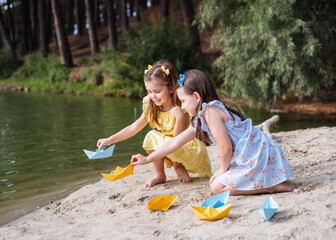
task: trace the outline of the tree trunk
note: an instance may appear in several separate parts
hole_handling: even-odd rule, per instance
[[[108,21],[107,18],[108,20],[107,11],[107,4],[108,0],[106,0],[104,5],[103,6],[101,10],[102,10],[103,21],[102,22],[102,26],[105,27],[108,25]]]
[[[21,0],[21,7],[20,11],[21,17],[21,55],[24,56],[30,51],[30,25],[29,4],[29,0]]]
[[[66,6],[67,12],[66,10],[67,26],[67,31],[68,35],[72,35],[74,32],[74,0],[67,0],[66,2]]]
[[[129,26],[128,21],[127,13],[126,10],[127,10],[126,7],[126,0],[119,0],[120,16],[120,18],[119,18],[121,22],[122,29],[123,35],[125,35],[127,31]]]
[[[270,132],[270,127],[278,122],[280,118],[279,115],[274,115],[273,117],[256,126],[257,127],[260,129],[271,138],[272,138],[272,134]]]
[[[85,28],[85,11],[84,0],[76,0],[75,15],[77,27],[77,34],[79,35],[83,35]]]
[[[153,8],[160,5],[160,0],[152,0],[151,3],[151,5]]]
[[[8,26],[10,38],[13,45],[13,48],[16,49],[16,45],[15,32],[15,25],[14,23],[12,11],[10,2],[11,1],[7,0],[7,10],[8,22]],[[15,5],[13,3],[13,9]],[[15,13],[15,10],[14,11]]]
[[[61,16],[59,2],[58,4],[58,0],[51,0],[52,9],[55,28],[56,32],[57,40],[61,57],[61,61],[63,65],[64,64],[68,67],[73,67],[73,64],[72,57],[68,41],[65,30],[63,19]]]
[[[194,19],[194,8],[193,4],[191,0],[180,0],[180,4],[181,8],[184,13],[185,17],[186,17],[190,33],[194,46],[196,47],[200,46],[200,40],[199,35],[198,28],[197,24],[194,25],[192,24]]]
[[[51,7],[51,3],[50,0],[46,0],[46,14],[47,26],[46,24],[47,30],[47,39],[49,44],[53,40],[52,35],[53,37],[53,28],[54,24],[53,23],[53,19]]]
[[[39,30],[38,28],[39,26],[37,12],[37,5],[36,5],[34,0],[30,0],[30,13],[31,31],[31,49],[34,50],[38,49],[39,43]]]
[[[160,10],[161,20],[164,21],[168,20],[169,16],[169,0],[160,0]]]
[[[93,6],[94,10],[93,12],[93,16],[95,23],[95,25],[97,29],[101,27],[100,14],[100,1],[98,0],[93,0],[93,4],[94,2]]]
[[[146,9],[146,0],[137,0],[136,3],[136,15],[137,21],[140,21],[145,9]]]
[[[0,32],[4,45],[11,53],[13,57],[16,57],[15,50],[11,41],[10,38],[8,31],[6,27],[2,13],[2,9],[0,7]]]
[[[109,40],[112,45],[114,48],[115,49],[117,48],[118,40],[116,26],[116,21],[114,7],[114,0],[107,0],[106,2],[107,14],[108,22],[108,26]]]
[[[129,4],[129,6],[130,16],[128,17],[133,17],[134,7],[134,1],[132,0],[128,0]]]
[[[86,11],[87,19],[89,26],[89,37],[90,41],[91,55],[93,56],[97,53],[99,52],[99,48],[97,34],[93,16],[92,0],[85,0]]]
[[[49,44],[48,37],[47,26],[46,7],[45,0],[38,0],[38,4],[39,20],[39,27],[40,29],[39,34],[40,46],[40,50],[45,58],[46,57],[47,57],[49,51],[49,47],[48,42]]]

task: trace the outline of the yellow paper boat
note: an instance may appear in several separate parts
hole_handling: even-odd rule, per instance
[[[118,166],[113,174],[102,174],[104,173],[100,174],[107,179],[107,180],[111,182],[128,176],[132,174],[133,174],[133,170],[134,166],[130,165],[129,165],[124,169]]]
[[[227,205],[217,208],[216,209],[211,206],[205,207],[201,207],[191,206],[191,208],[194,213],[199,220],[218,220],[227,217],[232,206],[231,204],[227,204]]]
[[[169,209],[170,207],[178,197],[177,195],[169,195],[165,196],[159,196],[155,197],[148,202],[148,209],[151,210],[160,210],[165,211]]]

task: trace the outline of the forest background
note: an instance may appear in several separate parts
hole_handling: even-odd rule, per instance
[[[280,101],[316,101],[324,103],[335,101],[336,79],[336,6],[332,0],[315,1],[311,0],[257,0],[253,1],[245,0],[150,0],[1,0],[0,5],[0,85],[2,89],[49,91],[83,94],[88,93],[103,95],[140,97],[146,95],[143,83],[143,72],[147,65],[161,59],[166,59],[172,62],[179,73],[195,68],[205,71],[212,79],[222,96],[252,100],[269,105],[273,105]]]

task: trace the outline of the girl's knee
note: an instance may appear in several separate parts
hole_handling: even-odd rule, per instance
[[[220,183],[216,180],[214,180],[210,185],[210,189],[212,193],[217,194],[221,193],[221,192],[225,191],[225,185],[224,185]]]

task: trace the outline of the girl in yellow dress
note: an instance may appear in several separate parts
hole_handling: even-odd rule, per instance
[[[148,95],[143,98],[143,113],[134,123],[126,127],[117,133],[107,138],[99,139],[97,143],[98,148],[122,141],[131,137],[140,131],[149,123],[153,129],[146,136],[143,143],[143,148],[150,154],[160,147],[163,143],[187,129],[190,123],[188,114],[183,112],[180,108],[181,104],[176,95],[177,78],[177,74],[175,69],[171,63],[165,60],[161,60],[148,67],[145,71],[144,80],[145,85]],[[196,138],[181,147],[181,148],[157,161],[153,162],[155,176],[146,183],[144,187],[149,188],[155,185],[166,181],[166,175],[164,169],[164,161],[167,167],[173,167],[181,182],[191,182],[188,172],[197,173],[201,176],[211,176],[211,167],[209,158],[204,144]]]

